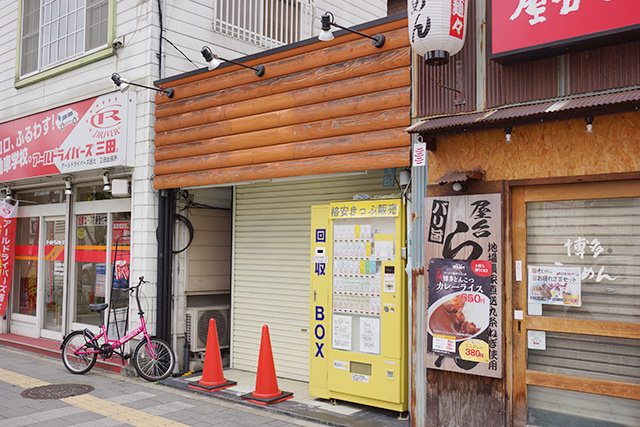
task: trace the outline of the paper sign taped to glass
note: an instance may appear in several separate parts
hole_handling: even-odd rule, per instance
[[[528,302],[533,303],[557,305],[581,307],[581,269],[577,267],[553,266],[530,266],[528,268]]]

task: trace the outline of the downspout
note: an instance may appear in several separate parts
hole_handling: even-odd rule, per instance
[[[157,320],[156,335],[170,343],[171,335],[171,329],[170,325],[171,315],[172,265],[173,255],[172,251],[173,245],[173,234],[175,194],[173,190],[160,190],[158,217],[158,253],[157,262],[158,281],[157,290],[157,304],[156,308],[157,316]]]

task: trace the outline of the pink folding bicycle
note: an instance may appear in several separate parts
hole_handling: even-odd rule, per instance
[[[130,356],[124,354],[122,348],[124,344],[141,333],[145,336],[136,346],[132,354],[132,362],[135,369],[142,378],[149,381],[158,381],[166,378],[172,373],[175,361],[175,356],[169,345],[162,339],[149,336],[146,327],[144,316],[139,297],[139,288],[143,283],[147,283],[142,275],[137,285],[122,290],[135,292],[139,316],[141,325],[120,339],[110,339],[107,335],[107,329],[104,323],[100,326],[100,333],[96,336],[88,329],[73,331],[64,338],[61,345],[63,363],[72,374],[83,374],[92,369],[95,364],[98,354],[104,360],[111,358],[115,353],[125,360]],[[92,311],[103,313],[108,307],[107,303],[101,304],[89,304]]]

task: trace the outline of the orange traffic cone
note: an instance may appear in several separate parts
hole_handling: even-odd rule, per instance
[[[205,357],[202,378],[198,381],[198,385],[188,384],[189,388],[197,389],[207,391],[216,391],[236,385],[237,381],[232,381],[224,379],[221,357],[218,340],[216,323],[214,318],[210,318],[205,354]]]
[[[271,347],[269,333],[267,325],[263,325],[261,342],[258,365],[255,391],[241,396],[244,399],[258,404],[265,405],[279,402],[289,399],[293,397],[293,393],[280,391],[278,387]]]

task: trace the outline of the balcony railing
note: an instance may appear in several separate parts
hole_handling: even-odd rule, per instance
[[[312,36],[314,9],[314,0],[215,0],[214,5],[214,14],[213,31],[265,48],[272,48],[296,42]]]

